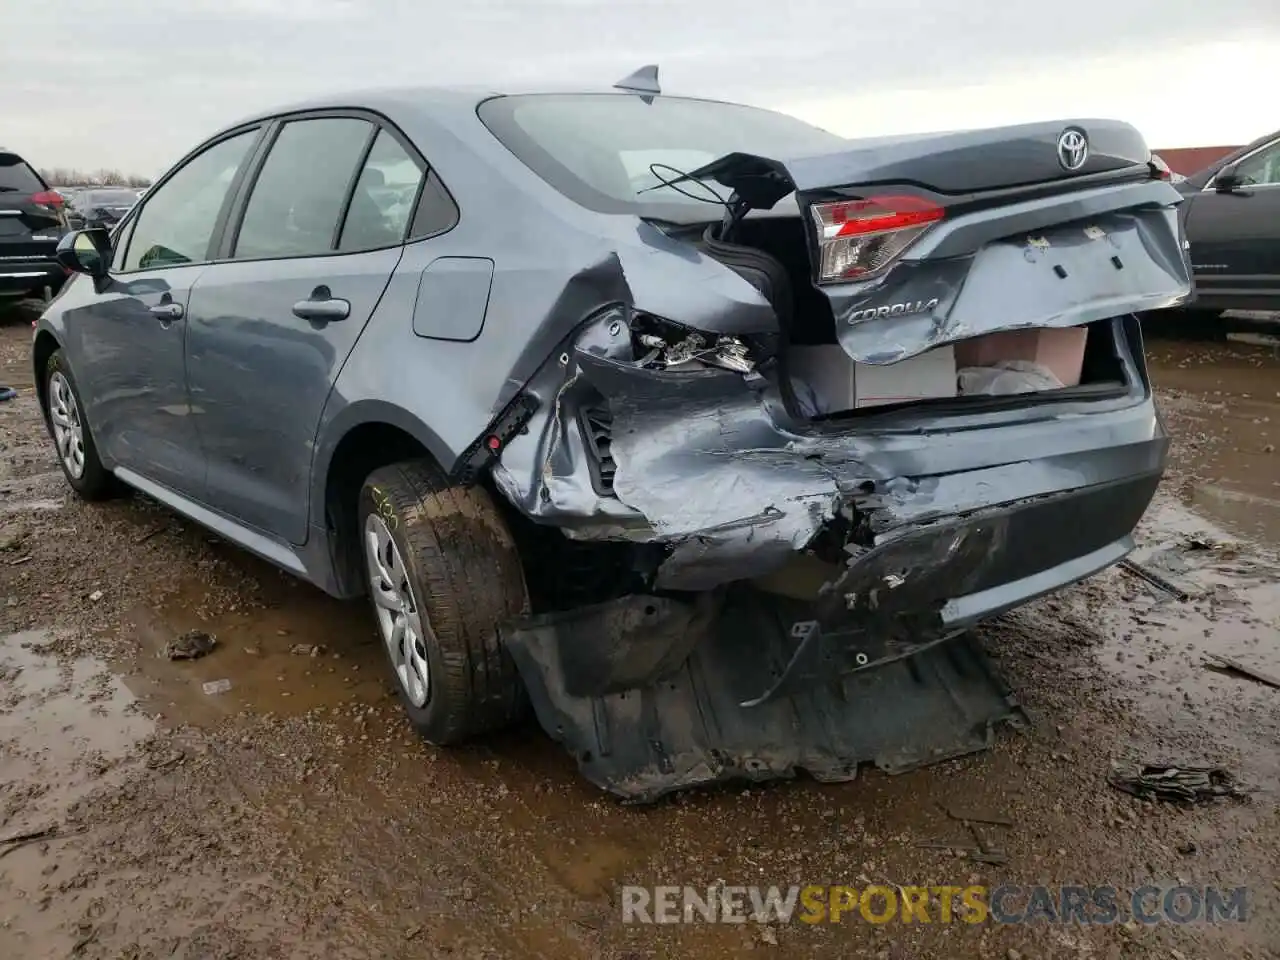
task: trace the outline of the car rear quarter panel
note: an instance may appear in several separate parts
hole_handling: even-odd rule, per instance
[[[341,373],[320,424],[313,472],[312,523],[316,523],[329,461],[343,434],[364,421],[387,418],[392,408],[444,468],[449,469],[542,365],[566,348],[573,331],[610,305],[636,306],[714,331],[722,324],[775,330],[776,317],[761,296],[739,276],[632,216],[595,214],[570,202],[525,167],[482,126],[473,111],[468,115],[392,117],[418,145],[455,199],[461,216],[449,232],[408,244],[374,316]],[[467,341],[457,336],[458,326],[443,321],[436,330],[422,319],[434,307],[418,301],[424,275],[436,272],[442,258],[483,258],[493,262],[491,285],[479,334]]]

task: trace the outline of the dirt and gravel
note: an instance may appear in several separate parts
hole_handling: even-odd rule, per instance
[[[1035,724],[999,736],[990,752],[892,778],[870,770],[855,783],[823,786],[808,781],[690,793],[648,808],[626,808],[594,790],[534,724],[462,749],[434,750],[412,735],[397,705],[365,605],[336,603],[139,497],[89,507],[69,495],[40,422],[28,362],[30,314],[0,313],[0,379],[20,392],[0,407],[0,958],[114,958],[737,958],[745,953],[808,958],[1280,958],[1280,690],[1202,665],[1214,653],[1280,675],[1280,454],[1280,358],[1272,346],[1152,344],[1154,374],[1175,440],[1173,469],[1142,526],[1138,560],[1191,595],[1181,601],[1118,568],[988,626],[981,638]],[[1083,925],[914,923],[624,925],[618,895],[623,884],[717,884],[1063,884],[1249,887],[1245,922]],[[1254,790],[1249,799],[1186,808],[1137,800],[1107,785],[1113,761],[1223,765]],[[982,828],[1006,862],[974,860],[974,837],[945,811],[961,809],[1006,822]],[[166,647],[193,629],[214,637],[211,652],[172,661]]]

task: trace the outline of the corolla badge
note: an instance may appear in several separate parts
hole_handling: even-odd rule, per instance
[[[1065,171],[1072,172],[1080,170],[1088,160],[1089,154],[1089,143],[1085,131],[1077,127],[1067,127],[1060,135],[1057,142],[1057,152],[1060,165]]]
[[[847,316],[847,322],[852,324],[861,321],[873,319],[880,319],[932,311],[938,306],[940,301],[937,297],[932,299],[903,302],[883,306],[866,308],[853,311]]]

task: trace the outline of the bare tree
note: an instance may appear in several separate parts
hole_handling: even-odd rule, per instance
[[[120,170],[102,169],[92,172],[76,168],[55,167],[41,169],[40,173],[46,182],[52,185],[97,186],[126,186],[136,188],[148,187],[152,184],[150,178],[134,174],[123,174]]]

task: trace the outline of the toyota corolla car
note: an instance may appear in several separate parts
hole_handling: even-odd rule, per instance
[[[69,484],[88,500],[131,486],[337,597],[369,596],[406,713],[430,742],[450,744],[510,722],[527,700],[596,781],[632,798],[734,775],[762,777],[804,767],[828,779],[847,777],[866,754],[925,749],[981,725],[972,699],[928,684],[962,684],[960,654],[926,658],[970,625],[1093,574],[1121,559],[1163,473],[1167,442],[1153,403],[1135,312],[1180,303],[1191,288],[1176,217],[1179,195],[1132,126],[1085,120],[873,141],[846,140],[790,117],[748,106],[663,95],[650,69],[607,91],[506,94],[414,89],[345,96],[267,112],[215,134],[162,177],[114,231],[78,231],[59,250],[76,279],[38,322],[33,356],[44,412]]]

